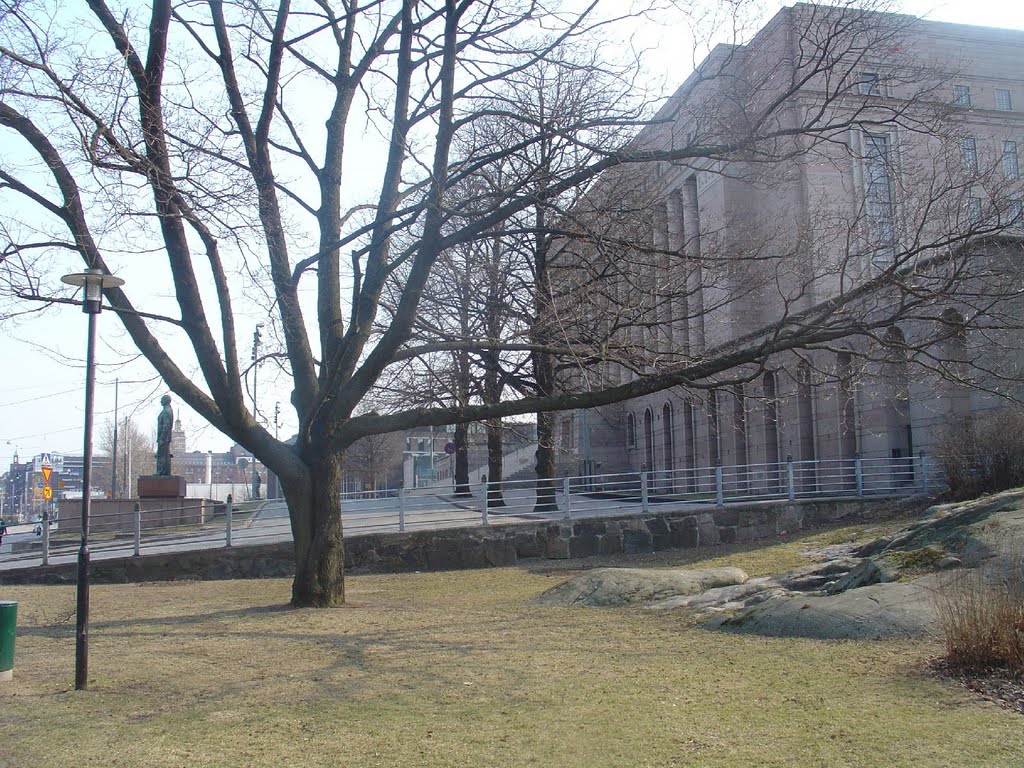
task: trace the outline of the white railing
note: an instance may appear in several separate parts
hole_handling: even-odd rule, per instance
[[[887,497],[927,493],[943,486],[939,469],[923,455],[912,458],[850,459],[769,463],[583,476],[567,476],[544,482],[535,479],[487,484],[486,477],[456,492],[455,488],[384,489],[342,494],[342,517],[345,533],[369,533],[512,523],[529,520],[579,518],[664,511],[693,506],[836,497]],[[291,541],[290,521],[283,499],[236,503],[229,497],[228,502],[147,510],[138,502],[129,516],[122,510],[104,514],[98,504],[91,515],[89,550],[93,559]],[[10,544],[10,534],[0,550],[0,568],[73,561],[78,552],[80,531],[59,526],[41,525],[39,533]]]

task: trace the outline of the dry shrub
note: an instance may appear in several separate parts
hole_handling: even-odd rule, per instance
[[[936,594],[936,604],[946,646],[946,662],[951,668],[974,671],[1003,669],[1019,675],[1024,672],[1024,549],[1018,546],[1008,560],[1008,569],[996,575],[992,569],[961,571],[946,581]]]
[[[953,497],[959,499],[973,498],[982,494],[1024,485],[1024,411],[1007,408],[983,414],[960,418],[945,431],[938,443],[937,458],[943,470],[948,488]]]

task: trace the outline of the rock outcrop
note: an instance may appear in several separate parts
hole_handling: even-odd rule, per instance
[[[834,545],[807,554],[822,561],[774,576],[750,579],[736,568],[683,571],[605,568],[587,572],[545,593],[537,601],[546,604],[609,606],[640,605],[653,610],[685,610],[705,628],[765,635],[839,639],[922,636],[939,630],[934,595],[944,587],[944,572],[966,567],[982,567],[998,573],[1018,560],[1024,551],[1024,490],[1019,489],[968,502],[934,506],[925,512],[925,516],[897,533],[862,545]]]

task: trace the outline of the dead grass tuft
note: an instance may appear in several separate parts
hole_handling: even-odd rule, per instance
[[[951,669],[969,671],[1000,669],[1019,675],[1024,673],[1024,549],[1017,547],[997,571],[986,569],[961,571],[947,578],[935,594],[945,642],[945,661]]]

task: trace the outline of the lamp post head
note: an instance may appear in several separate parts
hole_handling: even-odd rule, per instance
[[[62,276],[62,282],[78,287],[84,287],[83,306],[83,312],[90,314],[98,314],[102,307],[102,293],[104,289],[124,285],[124,280],[115,276],[103,273],[101,269],[91,268],[81,273],[73,273]]]

